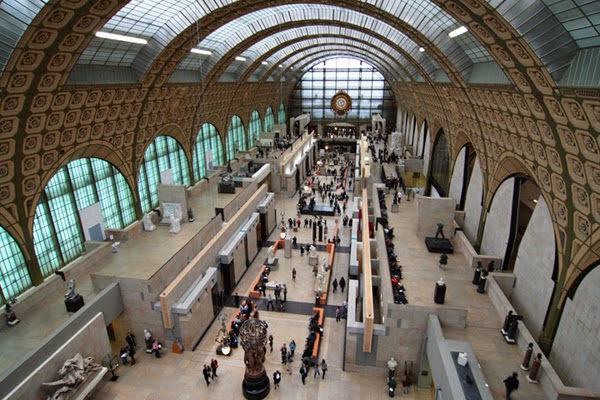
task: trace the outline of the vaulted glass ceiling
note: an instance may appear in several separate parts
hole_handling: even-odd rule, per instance
[[[408,29],[418,32],[422,30],[421,43],[416,43],[398,29],[364,13],[341,7],[324,4],[288,4],[256,10],[240,16],[219,28],[201,41],[199,48],[213,51],[214,57],[209,57],[203,68],[206,74],[217,60],[235,45],[266,29],[289,23],[310,24],[314,35],[322,31],[318,24],[324,21],[334,21],[362,27],[394,40],[416,57],[420,46],[437,47],[448,58],[456,70],[466,78],[473,63],[493,61],[488,52],[469,32],[456,40],[449,40],[447,36],[448,32],[460,26],[454,19],[436,5],[427,1],[406,3],[374,1],[367,2],[393,14],[405,23]],[[207,7],[200,7],[195,3],[189,3],[190,7],[184,7],[185,1],[172,8],[168,7],[169,2],[161,7],[170,9],[162,14],[148,6],[145,1],[135,1],[141,7],[138,13],[131,2],[116,14],[105,26],[102,30],[122,34],[134,34],[150,39],[149,46],[124,45],[111,43],[106,39],[94,38],[80,59],[80,64],[127,66],[143,72],[156,57],[167,42],[167,37],[174,37],[190,26],[194,27],[195,22],[192,15],[199,19],[208,12]],[[146,14],[145,23],[134,26],[134,15]],[[131,53],[129,57],[122,56],[124,51]],[[177,14],[177,10],[184,10],[183,15]],[[189,61],[183,68],[189,68]],[[221,6],[228,2],[218,2]]]
[[[331,26],[322,22],[340,23],[342,28],[350,28],[369,36],[369,30],[374,34],[383,35],[396,42],[401,49],[395,49],[405,57],[400,61],[406,69],[416,69],[429,75],[441,72],[431,67],[434,62],[446,72],[457,73],[467,80],[474,64],[495,62],[486,48],[469,32],[451,39],[446,34],[462,24],[437,4],[450,4],[439,0],[304,0],[298,3],[271,0],[247,2],[235,0],[134,0],[117,2],[119,7],[100,30],[148,39],[147,45],[131,44],[93,37],[77,62],[78,68],[88,65],[124,67],[134,71],[137,78],[143,76],[162,51],[178,37],[199,28],[198,42],[224,55],[230,50],[245,54],[254,61],[260,58],[255,43],[263,41],[265,30],[271,28],[267,35],[272,35],[274,27],[286,24],[281,30],[286,31],[293,26],[307,31],[311,35],[331,35]],[[486,0],[525,40],[558,82],[579,53],[600,47],[600,0]],[[42,23],[45,8],[58,6],[54,2],[50,5],[47,0],[2,0],[0,4],[0,71],[4,71],[11,55],[29,26]],[[463,19],[477,21],[481,17],[470,11],[472,4],[465,0],[452,2],[471,15]],[[243,66],[231,66],[227,72],[236,76],[248,76]],[[185,60],[180,69],[194,68],[194,60]],[[424,47],[430,57],[416,54],[418,47]],[[208,38],[202,30],[206,24],[212,24]],[[242,47],[234,47],[240,40],[248,39]],[[363,39],[359,36],[343,34],[348,38]],[[212,65],[208,56],[205,71]],[[265,46],[276,42],[262,42]]]

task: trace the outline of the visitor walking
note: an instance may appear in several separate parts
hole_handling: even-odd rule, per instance
[[[274,386],[275,390],[279,387],[279,385],[281,378],[281,374],[278,369],[277,369],[273,375]]]
[[[217,373],[218,365],[218,361],[215,359],[211,359],[211,362],[210,369],[212,373],[212,379],[213,381],[215,377],[218,377]]]
[[[269,335],[268,340],[269,345],[270,349],[270,352],[274,351],[273,350],[273,342],[274,340],[273,335]]]
[[[210,367],[206,364],[204,364],[203,371],[204,372],[202,372],[207,385],[207,388],[210,384],[210,380],[211,371]]]
[[[328,368],[328,366],[325,359],[322,359],[321,365],[322,377],[323,381],[325,378],[326,372]]]
[[[307,365],[303,363],[300,369],[300,372],[302,380],[303,385],[305,385],[305,380],[308,374],[308,370],[306,366]]]
[[[339,281],[339,285],[342,293],[343,293],[346,285],[346,282],[343,276]]]
[[[336,293],[338,285],[338,283],[337,278],[335,278],[332,284],[333,288],[333,293]]]
[[[513,372],[513,374],[505,379],[503,382],[504,382],[506,389],[506,399],[509,400],[512,392],[518,389],[519,385],[518,374],[519,373]]]

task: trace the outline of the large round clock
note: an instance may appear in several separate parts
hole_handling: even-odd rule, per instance
[[[343,115],[350,109],[352,105],[352,101],[350,97],[346,92],[340,91],[333,96],[331,100],[331,108],[339,115]]]

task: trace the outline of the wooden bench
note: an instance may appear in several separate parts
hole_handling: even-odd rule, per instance
[[[314,359],[318,362],[319,346],[320,346],[321,336],[322,335],[318,334],[317,333],[315,341],[313,346],[312,357]],[[324,309],[315,307],[312,309],[313,313],[312,315],[319,314],[318,320],[318,324],[323,327],[324,319]]]

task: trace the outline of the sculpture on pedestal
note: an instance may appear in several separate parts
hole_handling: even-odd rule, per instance
[[[246,368],[242,385],[244,397],[250,400],[260,400],[266,397],[270,391],[270,383],[264,367],[267,338],[267,323],[258,319],[249,319],[242,324],[240,328],[239,339],[241,345],[245,352],[244,361]]]
[[[521,365],[521,369],[525,370],[529,370],[529,365],[531,360],[532,352],[533,354],[533,349],[534,343],[530,342],[524,356],[523,361]]]
[[[435,233],[435,239],[438,240],[439,236],[441,236],[441,240],[446,239],[443,232],[443,224],[439,223],[437,225],[436,235]]]
[[[149,214],[145,214],[143,218],[143,223],[144,231],[148,231],[150,232],[155,230],[157,228],[156,227],[152,221],[150,216]]]
[[[179,233],[181,229],[180,220],[181,222],[181,209],[179,208],[174,210],[173,214],[171,214],[170,219],[170,228],[169,233]]]
[[[534,359],[532,366],[527,377],[527,380],[531,383],[538,383],[538,376],[541,365],[542,358],[542,354],[538,353]]]
[[[267,263],[270,264],[274,264],[275,258],[274,260],[275,249],[274,245],[271,245],[268,250],[267,255]]]
[[[88,357],[84,358],[78,353],[71,359],[65,361],[62,368],[58,372],[60,380],[52,382],[42,383],[43,386],[48,387],[60,386],[60,388],[56,390],[52,396],[48,396],[48,400],[59,400],[68,399],[73,391],[75,391],[89,376],[93,372],[101,368],[99,364],[94,363],[93,357]]]
[[[68,289],[64,296],[67,299],[77,296],[77,294],[75,291],[75,283],[74,279],[70,279],[68,286]]]
[[[316,249],[314,245],[311,245],[309,248],[309,256],[312,257],[317,257],[317,254]]]
[[[6,320],[6,321],[9,326],[13,326],[20,322],[15,313],[10,303],[6,303],[4,312]]]

